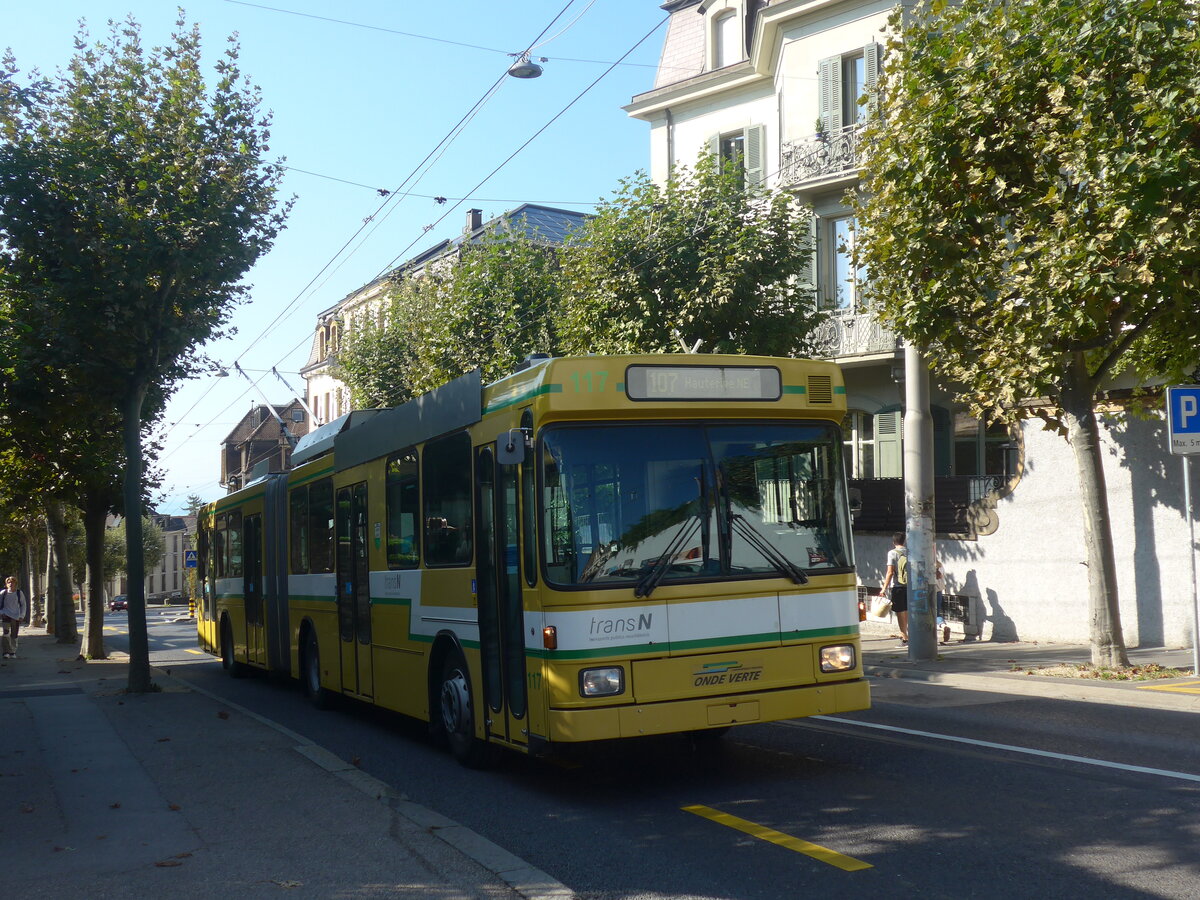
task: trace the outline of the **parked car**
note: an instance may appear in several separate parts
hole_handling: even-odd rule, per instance
[[[128,604],[126,595],[116,595],[111,598],[108,604],[109,611],[128,610]]]

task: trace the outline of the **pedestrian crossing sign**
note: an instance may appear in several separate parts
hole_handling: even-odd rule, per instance
[[[185,550],[185,568],[194,568],[198,566],[197,550]]]

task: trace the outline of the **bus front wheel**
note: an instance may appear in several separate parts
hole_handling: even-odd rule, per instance
[[[473,705],[466,665],[459,654],[450,654],[443,664],[439,697],[439,706],[441,731],[452,756],[463,765],[474,768],[482,766],[486,760],[486,745],[475,737]]]
[[[304,694],[317,709],[327,710],[332,706],[334,698],[333,693],[322,686],[318,640],[313,630],[309,629],[305,634],[301,666],[301,681]]]

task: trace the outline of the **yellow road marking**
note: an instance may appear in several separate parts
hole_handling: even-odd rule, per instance
[[[186,652],[198,655],[207,655],[202,651],[194,649],[188,648],[184,648]]]
[[[872,864],[841,854],[835,851],[702,805],[683,806],[683,811],[689,812],[742,832],[761,840],[767,841],[806,855],[846,871],[855,871],[872,868]]]
[[[1194,681],[1192,682],[1185,682],[1167,685],[1140,685],[1138,689],[1191,694],[1200,694],[1200,681]]]

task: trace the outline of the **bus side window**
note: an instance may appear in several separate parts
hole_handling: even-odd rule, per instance
[[[327,478],[309,485],[308,519],[309,523],[309,564],[308,571],[313,574],[333,573],[334,569],[334,500],[332,479]]]
[[[387,530],[387,559],[389,569],[416,568],[419,564],[419,533],[417,528],[420,512],[418,504],[418,460],[416,450],[412,449],[388,458],[386,474]]]
[[[427,443],[424,451],[423,490],[425,534],[425,561],[428,566],[469,565],[472,558],[472,477],[470,436],[464,432]]]
[[[289,550],[290,570],[292,574],[308,574],[309,544],[309,493],[307,485],[292,490],[289,496]]]

